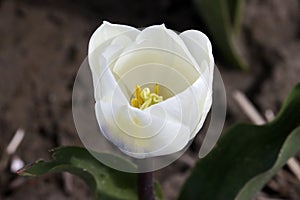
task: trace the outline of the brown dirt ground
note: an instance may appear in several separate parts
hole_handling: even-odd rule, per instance
[[[170,28],[179,31],[193,28],[206,31],[191,1],[176,0],[144,1],[123,0],[120,4],[118,0],[89,1],[71,0],[56,1],[52,0],[37,1],[33,0],[1,0],[0,5],[0,133],[0,152],[3,152],[15,131],[20,127],[26,129],[26,136],[16,154],[27,163],[33,162],[38,158],[49,159],[48,150],[59,145],[81,145],[74,126],[71,109],[71,98],[72,88],[76,73],[87,52],[87,44],[90,36],[103,20],[142,27],[153,24],[164,23]],[[240,46],[245,52],[244,56],[251,68],[247,73],[226,68],[216,59],[225,83],[228,99],[228,111],[227,126],[237,121],[248,121],[233,100],[230,94],[237,89],[244,91],[262,113],[269,108],[278,113],[281,104],[293,86],[300,80],[300,2],[296,0],[246,0],[246,7],[244,12]],[[11,200],[24,199],[24,194],[28,200],[42,199],[46,200],[75,199],[92,199],[91,194],[83,182],[77,177],[71,177],[72,191],[67,190],[65,184],[66,177],[61,175],[49,175],[36,179],[26,179],[18,177],[6,170],[0,173],[0,199]],[[162,185],[166,199],[175,199],[182,184],[188,175],[197,157],[197,140],[192,147],[183,157],[165,169],[157,171],[155,175]],[[300,184],[285,166],[255,198],[260,199],[271,197],[300,200]]]

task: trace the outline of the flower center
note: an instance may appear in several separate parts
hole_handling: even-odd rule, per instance
[[[141,89],[137,84],[136,86],[134,96],[131,100],[131,106],[138,108],[142,110],[143,110],[153,105],[163,101],[163,97],[158,95],[159,91],[159,85],[157,84],[155,84],[154,88],[154,92],[151,92],[149,88],[147,87],[142,90]]]

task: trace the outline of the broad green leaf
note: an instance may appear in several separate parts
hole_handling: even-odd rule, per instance
[[[137,175],[135,174],[121,172],[110,168],[106,166],[101,163],[90,154],[86,149],[79,147],[61,147],[53,150],[53,159],[47,162],[42,161],[38,161],[30,167],[24,169],[19,172],[21,175],[30,176],[37,176],[42,175],[49,172],[61,172],[66,171],[78,176],[85,180],[95,194],[96,199],[107,200],[121,199],[124,200],[133,200],[137,199],[137,184],[136,186],[137,179]]]
[[[234,126],[224,133],[220,140],[210,154],[201,160],[199,160],[190,176],[182,189],[179,199],[200,200],[216,200],[233,199],[244,200],[251,199],[276,172],[287,160],[290,157],[300,150],[300,84],[298,84],[289,95],[280,112],[274,121],[265,125],[259,126],[244,124],[239,124]]]
[[[272,177],[287,161],[287,159],[291,157],[299,151],[300,137],[300,127],[299,127],[293,131],[287,139],[282,148],[282,152],[280,152],[276,161],[276,162],[272,168],[265,172],[261,174],[256,176],[247,183],[240,191],[236,198],[236,199],[243,200],[250,199],[268,182]]]
[[[238,68],[245,69],[246,65],[239,55],[234,47],[233,42],[233,38],[239,33],[240,22],[243,4],[243,0],[226,0],[228,1],[220,0],[194,0],[197,8],[207,27],[209,32],[212,36],[213,41],[217,48],[217,49],[221,54],[223,59],[227,65]]]

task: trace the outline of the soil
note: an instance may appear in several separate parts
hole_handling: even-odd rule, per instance
[[[87,52],[87,46],[90,35],[105,20],[116,23],[128,24],[137,27],[144,27],[149,25],[165,23],[167,27],[180,32],[187,29],[196,29],[207,32],[191,0],[180,0],[142,1],[124,0],[120,3],[116,0],[89,1],[69,0],[56,1],[52,0],[1,0],[0,5],[0,133],[0,156],[18,128],[23,128],[27,132],[24,140],[16,153],[25,163],[30,163],[39,158],[48,159],[50,155],[48,150],[61,145],[82,145],[76,132],[72,116],[71,105],[71,97],[73,84],[77,71]],[[245,72],[230,69],[223,64],[217,55],[216,61],[225,83],[228,100],[228,109],[226,126],[242,121],[249,121],[232,99],[232,92],[237,89],[243,91],[258,109],[262,113],[269,109],[277,113],[281,105],[288,93],[299,80],[300,70],[300,0],[246,0],[243,18],[239,47],[243,49],[245,59],[249,65],[249,70]],[[92,199],[92,195],[85,184],[79,178],[65,174],[47,175],[34,180],[16,176],[6,169],[0,172],[0,199],[9,200],[26,199],[31,200],[42,199],[46,200],[75,199]],[[196,141],[188,151],[177,161],[165,169],[155,172],[155,176],[162,185],[166,199],[171,200],[175,199],[182,184],[188,175],[197,158],[196,146],[200,143]],[[256,199],[265,199],[269,197],[300,200],[300,183],[285,166],[276,175],[257,196]]]

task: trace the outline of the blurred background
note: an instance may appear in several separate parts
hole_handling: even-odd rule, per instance
[[[61,145],[82,145],[76,132],[72,116],[71,99],[73,83],[80,65],[87,54],[87,45],[92,32],[105,20],[114,23],[126,24],[137,27],[143,27],[155,24],[165,23],[167,27],[180,32],[189,29],[198,29],[211,36],[193,0],[85,0],[63,0],[59,1],[49,0],[40,1],[36,0],[0,0],[0,163],[6,160],[5,152],[17,129],[21,128],[25,130],[25,136],[19,147],[11,158],[0,169],[0,199],[7,200],[25,199],[30,200],[42,199],[46,200],[83,199],[92,199],[92,195],[85,184],[79,178],[66,174],[47,175],[36,179],[29,179],[15,175],[11,166],[19,159],[26,164],[33,163],[37,158],[50,159],[48,150]],[[283,101],[291,89],[300,79],[300,0],[245,0],[245,6],[242,15],[241,33],[234,43],[247,64],[249,69],[245,71],[234,69],[222,62],[221,53],[215,51],[213,37],[213,50],[218,68],[221,72],[227,92],[228,104],[226,127],[238,122],[249,122],[248,118],[243,113],[232,98],[232,92],[238,89],[245,93],[261,113],[270,110],[277,113]],[[182,184],[189,174],[197,158],[200,139],[196,139],[190,148],[181,158],[166,169],[155,172],[155,177],[161,182],[166,199],[175,199]],[[287,167],[283,167],[255,198],[257,199],[275,198],[288,199],[300,199],[300,183],[292,174]]]

